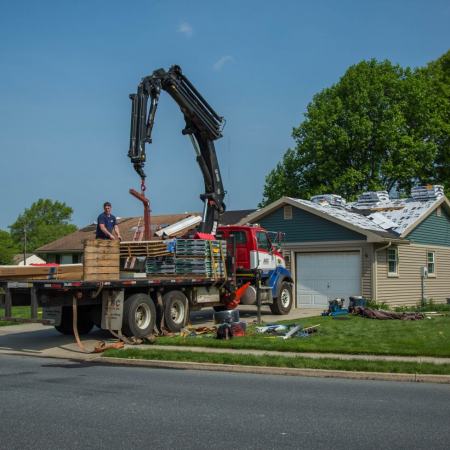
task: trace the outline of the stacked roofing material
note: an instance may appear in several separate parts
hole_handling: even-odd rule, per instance
[[[182,276],[189,275],[200,275],[217,278],[222,278],[225,274],[225,267],[226,245],[226,241],[194,239],[175,239],[175,244],[171,249],[171,256],[147,257],[146,262],[146,273],[154,275],[178,275]]]
[[[421,201],[425,201],[434,199],[438,199],[444,195],[444,189],[442,185],[428,185],[424,186],[420,186],[412,188],[411,195],[414,200]]]
[[[389,203],[390,203],[390,199],[389,195],[387,191],[368,191],[370,192],[365,192],[359,196],[357,201],[354,205],[354,207],[362,209],[367,208],[369,209],[374,208],[382,207]]]
[[[334,194],[324,194],[322,195],[318,195],[311,197],[310,201],[317,204],[324,205],[340,206],[343,207],[346,205],[346,200],[342,197],[338,195]]]

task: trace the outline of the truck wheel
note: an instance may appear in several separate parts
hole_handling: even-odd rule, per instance
[[[93,329],[94,324],[90,317],[90,311],[85,307],[79,307],[77,313],[77,325],[78,333],[81,335],[89,333]],[[63,307],[61,315],[61,321],[60,325],[55,326],[55,329],[62,334],[67,335],[73,335],[73,318],[72,307]]]
[[[153,333],[156,317],[156,311],[155,304],[149,296],[143,293],[140,293],[129,296],[124,303],[123,318],[123,324],[122,329],[125,336],[130,337],[143,338]]]
[[[189,317],[189,313],[188,300],[184,294],[180,291],[175,290],[167,293],[163,296],[164,312],[164,319],[166,327],[172,332],[178,332],[187,324]]]
[[[282,282],[280,287],[279,294],[277,298],[273,300],[273,304],[270,305],[271,313],[278,315],[285,315],[289,313],[291,309],[293,304],[292,285],[287,282]]]

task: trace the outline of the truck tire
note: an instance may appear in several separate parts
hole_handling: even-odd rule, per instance
[[[273,299],[273,304],[270,305],[271,313],[278,315],[285,315],[289,313],[292,307],[293,303],[292,284],[287,282],[282,282],[279,291],[278,297]]]
[[[94,324],[90,317],[90,310],[86,307],[78,307],[77,316],[77,328],[80,335],[88,334],[93,328]],[[55,326],[55,329],[62,334],[67,335],[73,335],[73,316],[72,307],[67,306],[62,308],[61,319],[60,325]]]
[[[184,328],[188,322],[189,318],[189,306],[187,297],[180,291],[175,290],[167,293],[163,296],[164,312],[164,321],[168,330],[172,332],[177,332]]]
[[[143,338],[153,333],[156,319],[156,310],[155,305],[149,295],[142,293],[137,293],[127,298],[124,303],[122,330],[125,336],[130,337]]]

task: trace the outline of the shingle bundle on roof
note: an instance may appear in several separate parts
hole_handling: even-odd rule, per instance
[[[324,194],[322,195],[316,195],[312,197],[311,197],[310,201],[314,203],[322,205],[326,205],[328,204],[334,206],[339,206],[344,207],[346,204],[346,200],[342,197],[338,195],[334,194]]]
[[[442,197],[444,194],[444,189],[442,185],[428,185],[415,187],[411,190],[411,195],[414,200],[422,200],[426,201],[432,199],[436,199]]]
[[[387,191],[372,191],[368,192],[365,192],[359,196],[357,201],[353,206],[360,209],[368,208],[372,208],[381,207],[385,204],[390,202],[390,198]]]

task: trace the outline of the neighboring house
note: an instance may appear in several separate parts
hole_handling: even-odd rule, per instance
[[[328,299],[358,295],[394,306],[419,304],[423,297],[443,304],[450,296],[450,204],[439,185],[413,189],[412,198],[391,200],[386,192],[364,193],[356,202],[347,204],[341,197],[334,195],[315,196],[310,201],[284,197],[242,219],[240,223],[257,223],[269,230],[285,232],[282,249],[296,282],[296,301],[298,307],[326,307]],[[425,268],[429,273],[424,280],[422,293],[422,275]]]
[[[38,264],[44,264],[47,262],[36,255],[34,254],[28,254],[27,252],[26,256],[26,260],[25,265]],[[24,255],[22,254],[18,254],[13,257],[13,264],[16,265],[23,266],[24,264]]]
[[[55,241],[38,248],[35,252],[50,263],[69,264],[82,262],[84,241],[88,239],[95,239],[96,224],[91,224]],[[122,237],[124,241],[130,241],[134,240],[135,234],[143,228],[143,221],[141,217],[126,218],[118,219],[118,224]],[[187,217],[200,214],[195,212],[191,213],[164,215],[151,215],[151,226],[152,234],[159,229],[164,228]],[[222,215],[221,223],[225,225],[236,223],[243,217],[255,210],[239,210],[237,211],[227,211]]]

